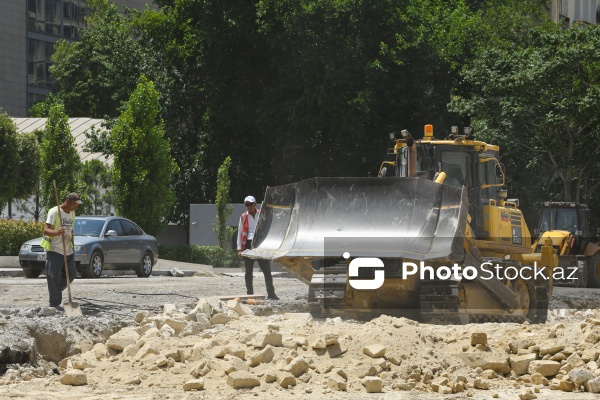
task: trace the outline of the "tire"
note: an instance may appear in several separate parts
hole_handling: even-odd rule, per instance
[[[98,278],[101,276],[103,269],[103,257],[102,253],[98,251],[94,251],[90,258],[90,263],[82,273],[83,278]]]
[[[550,292],[549,281],[540,276],[534,280],[532,275],[528,274],[525,278],[529,277],[531,279],[516,279],[514,287],[516,291],[518,299],[523,306],[523,311],[525,311],[527,321],[532,324],[542,324],[546,322],[548,313],[549,298]]]
[[[41,273],[43,269],[39,268],[23,268],[24,277],[32,279],[34,278],[38,278]]]
[[[597,264],[600,260],[600,253],[596,253],[586,259],[587,263],[588,277],[588,287],[593,288],[600,288],[600,266]]]
[[[141,260],[135,271],[138,277],[147,278],[152,274],[153,262],[152,254],[147,250],[143,255]]]

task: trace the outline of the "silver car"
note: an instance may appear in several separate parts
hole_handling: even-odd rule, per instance
[[[139,277],[149,277],[155,264],[158,260],[158,243],[155,237],[147,234],[136,224],[125,218],[110,216],[77,216],[75,220],[74,237],[75,263],[78,271],[84,278],[97,278],[101,276],[103,270],[116,269],[122,270],[133,269]],[[24,273],[27,278],[37,278],[44,269],[46,257],[46,251],[40,246],[42,237],[26,241],[22,246],[19,253],[19,261]]]

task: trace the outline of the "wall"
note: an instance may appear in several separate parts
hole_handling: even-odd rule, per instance
[[[213,224],[216,220],[216,216],[217,208],[216,204],[190,204],[190,211],[189,244],[204,245],[218,245],[215,232],[213,230]],[[239,222],[240,215],[247,210],[243,204],[231,204],[233,211],[227,221],[228,225],[237,229]]]

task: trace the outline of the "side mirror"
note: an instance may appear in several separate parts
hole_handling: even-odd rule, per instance
[[[387,172],[387,167],[383,167],[380,172],[379,177],[385,177]]]
[[[114,230],[110,230],[105,233],[106,238],[107,237],[112,236],[118,236],[118,233]]]

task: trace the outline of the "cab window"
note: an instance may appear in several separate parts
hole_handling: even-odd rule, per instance
[[[468,186],[468,170],[467,166],[468,154],[464,152],[448,151],[443,151],[441,159],[441,171],[446,173],[446,177],[444,184],[457,187]]]

